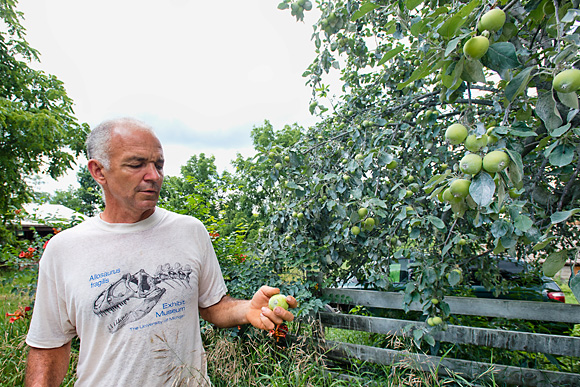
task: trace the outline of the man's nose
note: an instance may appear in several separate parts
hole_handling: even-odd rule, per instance
[[[156,165],[153,163],[151,163],[147,165],[146,174],[145,172],[144,180],[157,180],[162,177],[163,174],[161,169],[158,169]]]

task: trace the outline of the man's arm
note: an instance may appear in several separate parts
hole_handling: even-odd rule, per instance
[[[43,387],[60,386],[66,375],[69,367],[71,343],[69,342],[61,347],[49,349],[45,349],[30,347],[28,355],[25,383],[25,387],[35,387],[39,386]]]
[[[276,307],[273,311],[269,309],[268,304],[270,297],[279,293],[279,289],[266,286],[263,286],[256,292],[251,300],[238,300],[225,295],[218,303],[206,308],[200,308],[201,317],[205,320],[216,325],[221,328],[232,327],[249,323],[260,329],[270,330],[274,328],[285,321],[291,321],[295,318],[292,313],[280,307]],[[288,296],[287,301],[290,307],[294,308],[298,305],[294,297]]]

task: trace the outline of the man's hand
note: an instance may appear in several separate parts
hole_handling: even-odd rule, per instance
[[[274,329],[277,325],[281,324],[285,321],[292,321],[295,315],[281,307],[277,306],[274,310],[271,310],[268,305],[270,297],[276,294],[280,293],[280,289],[267,286],[262,286],[254,295],[250,302],[249,308],[246,316],[248,321],[255,327],[266,330]],[[297,302],[295,298],[287,295],[286,300],[290,308],[297,308]]]

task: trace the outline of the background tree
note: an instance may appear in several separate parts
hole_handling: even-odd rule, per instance
[[[12,217],[9,210],[19,208],[21,204],[29,200],[31,191],[24,178],[39,173],[47,173],[55,179],[72,166],[76,157],[82,152],[88,128],[85,124],[79,125],[73,115],[72,101],[67,95],[63,84],[55,77],[30,68],[27,63],[39,59],[38,52],[31,48],[25,40],[25,30],[20,23],[21,13],[16,10],[14,1],[1,0],[0,5],[0,16],[6,27],[5,32],[0,32],[0,204],[0,214],[3,224]]]
[[[544,0],[502,2],[480,0],[332,1],[316,1],[321,16],[313,26],[316,57],[304,74],[314,92],[310,110],[324,119],[293,146],[283,150],[280,156],[289,159],[271,184],[279,193],[282,204],[270,215],[269,239],[263,242],[264,254],[280,272],[291,272],[301,268],[320,272],[328,287],[352,277],[375,288],[387,288],[389,263],[404,256],[415,261],[415,280],[406,287],[405,303],[421,300],[426,316],[446,315],[450,312],[445,302],[435,305],[429,300],[442,297],[450,286],[460,285],[469,267],[483,283],[500,291],[508,284],[501,283],[497,263],[500,254],[538,263],[544,257],[543,272],[552,277],[568,260],[578,256],[578,227],[572,223],[580,210],[578,100],[580,70],[558,75],[573,68],[578,61],[577,2]],[[300,21],[314,2],[284,0],[278,8],[287,9]],[[325,81],[327,73],[339,68],[343,87],[337,96]],[[580,298],[580,276],[570,278],[571,289]]]
[[[248,241],[255,241],[263,225],[268,223],[269,211],[274,202],[276,195],[272,187],[272,182],[276,181],[279,167],[288,162],[281,154],[282,150],[295,144],[302,136],[303,128],[296,124],[292,125],[285,125],[281,130],[275,130],[269,121],[265,120],[264,124],[253,128],[251,133],[254,149],[259,153],[255,156],[244,158],[239,154],[232,164],[236,171],[232,174],[225,173],[223,177],[228,187],[228,193],[225,198],[223,209],[226,222],[231,227],[244,223],[249,225],[248,234]]]
[[[104,207],[104,203],[101,188],[92,177],[86,166],[82,166],[77,174],[77,180],[80,186],[78,189],[71,187],[67,190],[58,190],[50,197],[49,202],[55,204],[60,204],[88,216],[92,216],[101,211]]]

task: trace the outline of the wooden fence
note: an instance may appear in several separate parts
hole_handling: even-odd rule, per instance
[[[454,373],[471,380],[487,372],[489,377],[491,371],[495,381],[514,385],[537,386],[580,386],[580,374],[524,368],[427,355],[395,350],[329,341],[324,341],[329,358],[339,360],[352,358],[380,364],[394,364],[402,361],[406,366],[424,370],[437,370],[440,374],[449,375]],[[580,337],[572,337],[451,325],[445,330],[433,335],[437,341],[473,345],[563,356],[580,357]],[[446,297],[445,301],[449,304],[451,314],[553,322],[580,323],[580,305],[545,302],[520,301],[463,297]],[[382,334],[404,336],[403,328],[411,322],[421,328],[424,323],[387,318],[350,315],[341,313],[320,312],[319,318],[323,326]],[[344,289],[324,289],[324,294],[331,297],[338,304],[403,310],[403,295],[399,293]],[[409,310],[422,311],[421,304],[413,303]]]

